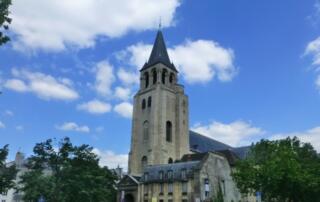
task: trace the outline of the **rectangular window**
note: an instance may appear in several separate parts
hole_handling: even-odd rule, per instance
[[[181,186],[182,190],[182,194],[186,194],[188,191],[188,183],[186,182],[182,182]]]
[[[173,183],[169,183],[168,186],[168,193],[171,194],[173,193]]]

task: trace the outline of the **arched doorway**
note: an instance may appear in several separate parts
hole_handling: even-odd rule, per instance
[[[125,200],[123,201],[128,202],[134,202],[134,198],[132,194],[126,194],[125,196]]]

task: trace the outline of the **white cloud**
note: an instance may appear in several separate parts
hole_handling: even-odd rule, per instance
[[[25,128],[21,125],[17,125],[19,126],[16,126],[16,130],[19,131],[23,131],[24,129]]]
[[[320,76],[319,74],[315,83],[315,84],[319,91],[320,91]]]
[[[315,72],[318,73],[317,78],[315,82],[316,87],[320,92],[320,73],[319,75],[320,67],[320,37],[318,37],[318,38],[308,43],[308,44],[305,50],[305,55],[309,55],[312,56],[312,64],[315,68]]]
[[[105,151],[100,150],[96,148],[94,148],[93,151],[100,159],[99,164],[102,166],[108,166],[108,168],[114,168],[118,167],[118,165],[126,171],[127,171],[128,161],[128,155],[126,154],[117,154],[112,151],[107,150]]]
[[[139,84],[139,73],[137,72],[131,72],[124,70],[126,69],[120,68],[117,73],[117,75],[121,82],[125,85],[130,85]]]
[[[305,50],[305,54],[307,55],[311,55],[313,57],[313,61],[312,64],[315,65],[320,65],[320,37],[318,37],[318,38],[308,43],[308,44]]]
[[[64,50],[68,44],[78,47],[89,47],[95,45],[95,40],[98,36],[117,37],[124,35],[130,30],[139,31],[156,28],[159,21],[159,15],[162,19],[162,26],[167,27],[173,25],[175,10],[180,4],[180,0],[163,0],[159,1],[141,0],[119,0],[115,1],[111,0],[96,1],[88,0],[72,0],[64,1],[48,0],[44,1],[32,0],[28,0],[27,4],[22,0],[14,0],[11,9],[11,16],[14,20],[12,23],[12,30],[19,36],[14,46],[19,49],[23,49],[27,47],[33,49],[41,49],[53,51],[57,51]]]
[[[259,137],[265,133],[262,129],[255,127],[254,127],[249,123],[242,121],[237,121],[227,124],[219,122],[214,121],[208,125],[197,124],[192,127],[192,130],[204,135],[232,146],[242,146],[251,144],[251,142],[254,142],[259,139]]]
[[[104,131],[104,127],[102,126],[98,126],[100,127],[96,127],[95,130],[95,131],[99,133],[103,131]]]
[[[270,137],[270,139],[274,140],[279,139],[283,139],[287,137],[293,137],[295,136],[299,138],[302,142],[311,143],[315,149],[319,152],[320,152],[320,127],[316,127],[305,131],[299,132],[285,133],[275,134]]]
[[[187,40],[184,44],[180,45],[174,47],[174,49],[169,49],[169,53],[172,58],[173,62],[177,65],[182,75],[187,82],[191,83],[202,82],[206,82],[210,80],[215,77],[221,81],[231,81],[236,74],[236,69],[233,64],[234,60],[234,55],[232,50],[224,48],[216,42],[207,40],[203,40],[191,41]]]
[[[222,47],[216,42],[208,40],[199,40],[193,41],[187,40],[186,42],[168,49],[169,54],[172,61],[177,67],[185,81],[189,83],[199,83],[207,82],[215,78],[223,82],[229,81],[233,79],[237,72],[237,70],[234,65],[234,54],[232,49]],[[142,68],[143,64],[147,61],[151,53],[152,45],[148,44],[138,43],[138,44],[130,46],[125,50],[121,52],[119,59],[123,61],[129,61],[129,64],[137,67],[138,69]]]
[[[79,96],[78,94],[72,87],[70,79],[62,78],[57,79],[50,75],[48,75],[38,72],[32,72],[25,70],[12,69],[13,76],[17,78],[7,80],[4,86],[9,89],[19,92],[30,92],[35,94],[40,98],[48,100],[52,99],[61,100],[76,100]],[[68,83],[65,81],[69,81]]]
[[[9,110],[5,110],[4,114],[7,116],[14,116],[14,113],[13,112]]]
[[[114,111],[118,113],[120,115],[126,118],[131,118],[132,116],[133,111],[133,107],[131,103],[125,102],[123,102],[119,104],[114,107]]]
[[[28,91],[28,87],[27,86],[24,82],[24,81],[17,79],[10,79],[5,82],[4,87],[5,87],[12,90],[19,92],[24,92]]]
[[[98,94],[103,96],[107,96],[111,95],[112,92],[111,87],[112,83],[115,81],[115,77],[113,73],[113,67],[106,61],[102,61],[97,64],[96,71],[96,76],[95,89]]]
[[[4,123],[0,121],[0,129],[3,128],[5,128],[6,127]]]
[[[90,132],[90,128],[89,127],[85,125],[81,126],[73,122],[66,122],[60,125],[58,125],[55,127],[59,130],[66,131],[68,131],[82,132],[86,133]]]
[[[77,109],[81,110],[86,111],[93,114],[102,114],[106,113],[110,111],[112,107],[111,106],[109,103],[106,103],[95,99],[85,103],[83,103],[77,106]]]
[[[127,100],[129,99],[131,94],[131,90],[129,88],[117,87],[115,89],[115,97],[116,97],[122,100]]]

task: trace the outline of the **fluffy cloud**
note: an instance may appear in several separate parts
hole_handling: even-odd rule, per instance
[[[5,110],[4,114],[7,116],[14,116],[14,113],[13,112],[9,110]]]
[[[307,55],[311,55],[313,58],[313,63],[311,64],[316,65],[320,65],[320,37],[318,37],[318,38],[308,43],[308,44],[305,50],[305,54]]]
[[[275,134],[270,137],[270,139],[282,139],[288,137],[293,137],[295,136],[299,138],[302,142],[306,142],[311,143],[318,152],[320,152],[320,127],[316,127],[305,131],[300,132],[284,133],[279,134]]]
[[[127,100],[129,99],[131,94],[131,90],[129,88],[117,87],[115,89],[115,96],[120,99],[123,100]]]
[[[120,115],[126,118],[131,118],[132,116],[133,111],[133,107],[132,104],[131,104],[127,102],[123,102],[119,104],[114,107],[114,111],[116,112]]]
[[[5,82],[4,87],[19,92],[30,92],[35,94],[39,97],[48,100],[52,99],[59,100],[74,100],[79,97],[78,93],[74,90],[72,86],[72,82],[68,79],[64,78],[59,78],[57,79],[50,75],[48,75],[38,72],[31,72],[26,70],[22,70],[12,69],[12,73],[15,78],[13,79],[9,79]]]
[[[55,127],[59,130],[66,131],[68,131],[82,132],[86,133],[90,132],[90,128],[87,126],[86,125],[80,126],[77,124],[73,122],[66,122],[60,125],[58,125]]]
[[[196,41],[186,41],[184,44],[174,47],[174,49],[169,49],[169,54],[171,55],[173,62],[177,65],[183,76],[186,81],[190,83],[201,82],[206,82],[210,80],[215,77],[221,81],[230,81],[236,74],[236,69],[233,64],[234,58],[233,50],[224,48],[216,42],[207,40],[198,40]]]
[[[315,68],[315,72],[318,73],[320,70],[320,37],[318,37],[318,38],[308,43],[308,44],[305,50],[305,55],[310,55],[312,58],[312,64]],[[315,82],[316,87],[320,90],[320,75],[319,73]]]
[[[11,9],[11,16],[14,20],[11,27],[18,37],[15,47],[21,49],[26,47],[34,49],[41,49],[53,51],[57,51],[64,50],[68,44],[78,47],[89,47],[95,45],[95,39],[99,36],[114,37],[118,37],[125,34],[130,30],[139,31],[156,28],[160,15],[162,18],[162,26],[167,27],[173,24],[174,16],[176,9],[180,4],[180,0],[164,0],[160,1],[140,0],[119,0],[115,1],[111,0],[96,1],[86,0],[73,0],[63,1],[49,0],[43,1],[33,0],[29,0],[27,4],[22,0],[14,0]]]
[[[117,73],[117,76],[124,85],[130,85],[139,84],[139,73],[137,71],[135,72],[126,71],[125,69],[121,68],[120,68]]]
[[[19,92],[24,92],[28,91],[28,89],[27,85],[24,83],[25,82],[17,79],[10,79],[6,81],[4,85],[6,88]]]
[[[192,127],[192,130],[209,137],[228,144],[232,146],[242,146],[250,144],[255,141],[259,139],[259,137],[265,133],[262,129],[255,127],[254,127],[249,123],[242,121],[236,121],[229,124],[214,121],[208,125],[196,124],[196,125]]]
[[[96,71],[96,76],[95,89],[98,94],[102,96],[107,96],[111,95],[112,92],[111,87],[112,83],[115,81],[115,77],[113,73],[113,66],[106,61],[102,61],[97,64]]]
[[[128,161],[128,155],[126,154],[117,154],[112,151],[104,151],[96,148],[92,150],[100,159],[99,164],[102,166],[108,166],[108,168],[114,168],[118,167],[118,165],[126,171],[127,171]]]
[[[185,81],[189,83],[199,83],[207,82],[215,78],[223,82],[232,80],[236,74],[237,70],[234,65],[234,54],[232,49],[226,48],[223,47],[216,42],[208,40],[199,40],[193,41],[187,40],[186,42],[168,49],[170,58],[177,67]],[[120,53],[118,59],[122,59],[124,61],[129,61],[129,64],[135,66],[140,69],[149,57],[153,45],[148,44],[138,43],[138,44],[130,46],[124,51]]]
[[[93,114],[101,114],[109,112],[111,109],[111,105],[108,103],[106,103],[95,99],[85,103],[83,103],[77,106],[77,109],[81,110],[86,111]]]
[[[21,125],[17,125],[19,126],[16,126],[16,130],[19,131],[23,131],[24,129],[25,128]]]
[[[4,123],[0,121],[0,129],[3,128],[5,128],[6,127]]]

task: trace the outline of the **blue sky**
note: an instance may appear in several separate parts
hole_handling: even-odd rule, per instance
[[[112,167],[118,164],[125,166],[130,144],[132,97],[138,88],[139,77],[138,70],[149,57],[151,46],[155,37],[160,17],[163,31],[171,59],[179,69],[180,74],[179,81],[184,85],[190,101],[190,127],[199,132],[234,146],[246,145],[261,138],[275,139],[295,135],[306,141],[311,142],[320,152],[320,68],[320,2],[313,0],[298,1],[286,0],[255,1],[207,0],[198,1],[182,0],[149,1],[145,0],[129,1],[122,0],[116,2],[109,0],[96,2],[87,0],[62,2],[51,0],[43,2],[29,0],[28,4],[22,0],[14,0],[11,9],[12,22],[10,35],[13,41],[0,47],[0,88],[3,93],[0,97],[0,145],[10,144],[11,158],[19,149],[29,155],[35,143],[51,138],[59,139],[68,135],[76,144],[89,143],[101,157],[103,163]]]

